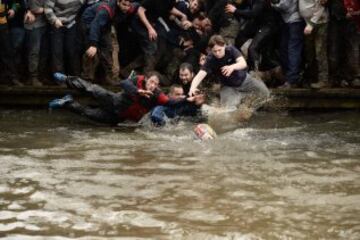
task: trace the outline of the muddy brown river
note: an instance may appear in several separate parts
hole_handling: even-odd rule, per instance
[[[75,239],[143,239],[200,240],[307,239],[335,239],[360,240],[360,112],[310,113],[260,112],[247,124],[235,130],[221,134],[215,141],[203,142],[195,140],[191,130],[193,123],[184,122],[158,130],[149,128],[129,129],[123,128],[115,129],[93,124],[67,112],[57,111],[50,113],[45,110],[0,110],[0,239],[32,240],[37,239],[52,240]]]

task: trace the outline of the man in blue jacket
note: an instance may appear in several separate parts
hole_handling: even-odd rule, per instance
[[[81,26],[84,44],[86,49],[86,51],[83,57],[83,78],[90,80],[94,80],[97,66],[101,64],[105,71],[105,83],[111,85],[116,85],[116,81],[113,81],[112,70],[112,57],[111,24],[115,14],[120,15],[125,18],[126,16],[135,14],[137,10],[136,5],[127,0],[109,0],[98,2],[86,8],[81,17]]]

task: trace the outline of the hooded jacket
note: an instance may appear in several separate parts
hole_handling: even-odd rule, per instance
[[[329,16],[328,11],[325,6],[323,6],[320,2],[320,0],[299,0],[299,11],[301,16],[303,17],[307,24],[312,25],[322,24],[328,22]]]
[[[302,21],[298,8],[298,0],[281,0],[277,3],[271,3],[271,6],[274,8],[278,11],[279,11],[285,23],[291,23],[298,22]]]

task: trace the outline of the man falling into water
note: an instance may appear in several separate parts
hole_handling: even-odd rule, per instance
[[[138,122],[142,117],[154,107],[158,105],[171,106],[175,106],[189,100],[185,98],[179,99],[171,99],[160,90],[159,85],[160,78],[158,73],[154,72],[149,72],[146,76],[140,75],[137,76],[133,75],[119,83],[124,92],[121,93],[117,93],[107,90],[96,84],[93,84],[78,77],[68,76],[58,73],[54,74],[55,81],[61,84],[65,84],[70,88],[76,89],[94,98],[100,106],[95,108],[88,106],[84,106],[74,100],[71,95],[67,95],[64,97],[59,99],[55,99],[49,103],[49,108],[52,109],[63,107],[97,122],[115,125],[118,123],[126,121]]]

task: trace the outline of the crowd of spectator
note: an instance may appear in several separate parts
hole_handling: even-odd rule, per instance
[[[252,76],[262,80],[270,87],[287,88],[305,87],[318,88],[343,87],[360,87],[359,57],[360,53],[360,0],[146,0],[140,1],[118,0],[0,0],[0,84],[21,86],[26,85],[39,86],[52,84],[51,75],[56,72],[77,76],[101,85],[117,85],[120,79],[127,78],[131,71],[146,72],[155,70],[161,73],[161,84],[168,86],[178,81],[178,70],[181,63],[190,63],[195,71],[200,69],[208,52],[208,41],[213,34],[221,34],[227,43],[237,48],[247,60],[248,70]],[[209,81],[216,81],[210,74]]]

